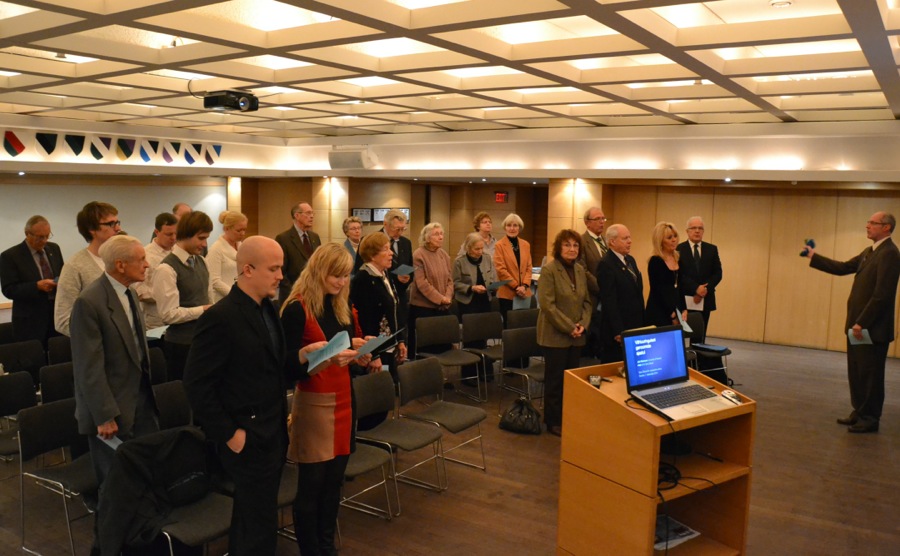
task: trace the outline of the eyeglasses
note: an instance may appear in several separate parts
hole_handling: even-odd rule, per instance
[[[35,240],[40,241],[48,241],[48,240],[53,238],[54,237],[52,233],[52,232],[48,235],[40,235],[34,234],[30,232],[25,233],[29,236],[33,237]]]
[[[884,226],[889,224],[885,222],[878,222],[870,220],[868,222],[867,220],[867,225],[877,225]]]
[[[697,227],[697,226],[693,227],[688,227],[687,230],[690,231],[704,231],[705,228],[701,226]]]
[[[121,221],[117,220],[113,220],[115,221],[104,222],[100,222],[99,225],[108,227],[111,229],[121,225]]]
[[[588,218],[587,220],[589,221],[593,221],[606,222],[609,220],[605,217],[597,217],[593,218]]]

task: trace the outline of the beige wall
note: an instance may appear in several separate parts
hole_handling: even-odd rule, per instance
[[[292,224],[290,213],[291,207],[301,202],[313,203],[313,187],[311,178],[271,179],[260,178],[257,183],[258,205],[258,234],[273,238],[280,233],[288,229]],[[319,233],[318,225],[314,229]],[[313,210],[317,210],[317,206],[313,206]],[[254,217],[248,214],[252,220]]]

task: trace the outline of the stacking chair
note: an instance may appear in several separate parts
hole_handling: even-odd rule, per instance
[[[458,318],[453,315],[420,318],[416,320],[416,358],[436,357],[443,367],[461,367],[465,365],[477,365],[482,362],[482,357],[473,353],[455,347],[460,341],[460,330]],[[477,395],[473,395],[460,390],[457,392],[476,401],[483,401],[486,397],[486,386],[481,381],[476,379]],[[485,386],[485,395],[481,395],[482,386]],[[451,349],[444,349],[449,344]]]
[[[35,406],[37,402],[36,395],[31,375],[24,372],[19,372],[0,376],[0,418],[5,419],[10,416],[15,416],[20,410]],[[18,424],[9,420],[7,429],[0,431],[0,460],[7,462],[12,461],[13,457],[19,453],[18,440]]]
[[[515,392],[529,400],[533,399],[534,383],[540,384],[542,390],[544,379],[544,361],[535,361],[541,354],[536,337],[536,327],[505,329],[502,336],[503,354],[499,385],[501,394],[498,406],[498,415],[502,410],[502,391],[507,390]],[[506,375],[514,375],[522,379],[522,387],[516,387],[506,383]],[[544,398],[542,392],[540,398]]]
[[[29,372],[35,385],[39,383],[39,369],[47,364],[46,353],[40,341],[36,340],[30,340],[22,342],[16,342],[9,344],[0,345],[0,363],[2,363],[6,372],[10,373],[14,372],[23,371]]]
[[[164,351],[159,347],[153,347],[148,350],[149,363],[150,369],[151,384],[155,385],[163,383],[167,381],[167,366]]]
[[[391,413],[391,417],[370,430],[357,432],[357,441],[382,447],[391,455],[392,475],[395,481],[402,481],[412,485],[440,492],[447,488],[446,475],[442,447],[442,434],[439,428],[405,419],[398,419],[394,414],[395,392],[393,380],[388,372],[379,372],[355,378],[353,383],[358,419],[375,414]],[[398,451],[411,452],[431,446],[432,455],[400,471],[397,470]],[[408,476],[411,471],[433,460],[437,481],[432,483]],[[393,515],[400,515],[400,504],[398,496],[397,512]]]
[[[168,542],[170,556],[175,556],[173,539],[192,548],[203,546],[228,534],[230,528],[233,504],[233,498],[214,492],[209,492],[201,499],[193,503],[173,508],[168,517],[171,523],[163,526],[161,531]]]
[[[48,338],[47,345],[47,358],[50,365],[68,362],[72,361],[71,341],[68,336],[61,335]]]
[[[181,380],[177,380],[151,386],[159,413],[159,426],[161,430],[175,428],[192,424],[192,414],[187,395]]]
[[[705,323],[700,312],[689,312],[687,322],[692,331],[690,335],[690,347],[685,351],[689,366],[707,375],[711,378],[730,387],[734,383],[727,375],[727,356],[733,352],[725,346],[719,346],[702,343],[705,336]]]
[[[84,437],[79,435],[75,415],[75,398],[70,398],[23,409],[18,412],[20,465],[21,548],[25,551],[34,554],[38,553],[26,546],[26,505],[25,486],[26,480],[34,480],[36,484],[60,495],[62,499],[71,552],[75,556],[71,522],[90,514],[84,514],[76,518],[70,518],[68,500],[84,494],[97,492],[98,484]],[[39,467],[27,472],[24,464],[40,455],[67,447],[71,450],[72,462],[46,467]]]
[[[538,316],[540,309],[536,308],[531,308],[529,309],[521,309],[508,311],[506,317],[506,328],[511,329],[531,327],[536,327]]]
[[[350,456],[344,476],[347,480],[352,481],[365,474],[380,468],[382,476],[380,481],[364,488],[348,496],[346,492],[346,480],[342,490],[342,498],[341,505],[350,509],[385,519],[389,521],[393,518],[388,482],[389,473],[388,468],[392,464],[391,454],[387,450],[374,446],[357,442],[354,452]],[[385,498],[386,510],[358,500],[364,494],[379,487],[383,487]],[[399,492],[395,493],[399,505]],[[396,491],[396,480],[394,484]]]
[[[480,469],[486,471],[481,424],[486,418],[486,413],[482,408],[456,403],[443,401],[443,376],[440,363],[434,357],[406,363],[398,367],[401,415],[404,417],[430,423],[446,430],[455,435],[472,428],[477,428],[477,435],[443,450],[445,460]],[[478,440],[481,453],[481,464],[446,457],[450,452]],[[413,412],[406,412],[401,410],[413,401],[420,401],[424,398],[432,398],[423,410]]]
[[[0,345],[4,344],[15,343],[15,338],[13,326],[11,322],[7,322],[5,323],[0,323]]]
[[[42,367],[39,372],[41,387],[41,399],[43,403],[51,402],[74,397],[74,374],[72,361],[63,363],[53,364]]]
[[[286,462],[283,468],[277,496],[277,507],[282,514],[284,509],[291,509],[296,497],[298,481],[299,477],[297,464],[292,462]],[[291,519],[291,524],[279,527],[278,532],[279,535],[296,542],[296,535],[292,528],[293,524],[293,519]],[[290,516],[294,515],[289,510]]]
[[[502,359],[502,340],[503,322],[500,313],[494,312],[476,313],[462,315],[462,334],[463,346],[470,342],[483,341],[488,343],[485,348],[462,347],[465,350],[480,356],[482,360],[482,379],[487,380],[489,374],[493,374],[493,363]],[[484,401],[487,401],[487,390],[486,387]]]

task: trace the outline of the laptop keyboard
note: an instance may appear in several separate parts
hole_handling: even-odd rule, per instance
[[[694,384],[675,389],[642,395],[644,399],[661,409],[698,401],[716,396],[716,393],[702,386]]]

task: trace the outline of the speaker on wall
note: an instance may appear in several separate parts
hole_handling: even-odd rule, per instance
[[[371,150],[367,149],[336,149],[329,152],[329,164],[332,169],[371,169],[377,165],[377,158]]]

